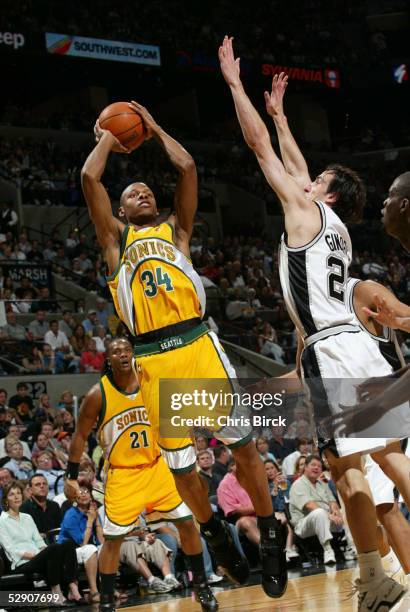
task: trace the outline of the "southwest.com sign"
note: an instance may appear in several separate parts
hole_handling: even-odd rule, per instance
[[[129,62],[159,66],[161,65],[160,54],[160,48],[157,46],[107,40],[67,35],[47,32],[45,35],[47,51],[53,54],[69,56],[83,57],[91,59],[98,59],[125,62]]]

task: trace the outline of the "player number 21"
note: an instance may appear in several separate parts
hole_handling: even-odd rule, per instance
[[[149,443],[148,438],[146,430],[142,430],[141,432],[130,432],[130,436],[132,439],[131,448],[134,449],[138,449],[142,447],[146,449],[149,445]],[[142,444],[141,446],[140,439],[139,439],[141,435],[142,440]]]
[[[332,255],[327,258],[327,268],[332,271],[328,274],[328,291],[329,297],[337,300],[343,303],[345,295],[344,289],[346,281],[346,268],[342,259]]]
[[[141,275],[141,280],[145,285],[144,292],[147,297],[152,298],[156,296],[158,292],[158,286],[165,285],[166,292],[173,291],[173,287],[171,279],[167,272],[163,272],[162,267],[157,267],[155,270],[155,274],[150,270],[145,270]]]

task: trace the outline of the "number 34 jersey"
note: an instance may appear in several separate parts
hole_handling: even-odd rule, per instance
[[[279,270],[282,289],[288,313],[302,337],[307,337],[327,328],[345,324],[356,325],[356,321],[346,304],[346,287],[349,266],[352,258],[352,249],[350,237],[347,228],[331,208],[321,202],[314,202],[319,208],[321,216],[321,230],[311,242],[300,248],[292,248],[287,245],[287,237],[284,233],[281,240]]]
[[[101,378],[100,383],[102,395],[102,407],[98,424],[98,436],[105,460],[113,467],[125,468],[149,466],[160,456],[160,450],[154,439],[150,422],[142,400],[142,396],[138,387],[134,393],[126,393],[117,388],[111,379],[106,375]]]
[[[201,318],[205,312],[205,292],[199,276],[194,269],[191,262],[174,244],[174,227],[168,223],[163,223],[157,226],[138,229],[129,225],[125,228],[122,241],[119,265],[113,274],[107,278],[118,316],[127,326],[132,334],[137,335],[149,332],[193,318]]]

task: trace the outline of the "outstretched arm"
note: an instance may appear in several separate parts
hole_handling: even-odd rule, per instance
[[[273,76],[271,92],[265,91],[264,93],[267,111],[274,121],[278,137],[283,163],[287,171],[304,190],[310,187],[311,181],[306,161],[297,144],[293,136],[288,124],[287,118],[284,113],[283,104],[283,99],[288,83],[288,76],[282,73]]]
[[[132,100],[131,107],[141,115],[148,133],[147,137],[153,137],[162,147],[179,174],[174,198],[176,217],[175,228],[177,236],[177,246],[182,246],[187,245],[192,234],[194,219],[197,208],[197,192],[198,192],[196,167],[194,160],[184,147],[163,130],[155,121],[146,108]],[[189,245],[188,247],[188,257],[189,255]]]
[[[98,241],[103,250],[103,256],[108,266],[108,270],[111,275],[118,263],[120,248],[121,236],[125,225],[114,217],[110,200],[107,192],[101,180],[110,152],[114,149],[127,152],[109,130],[101,130],[97,122],[95,131],[98,142],[88,157],[81,171],[82,188],[91,218],[94,224]]]
[[[300,214],[301,208],[307,213],[312,210],[312,206],[306,199],[302,190],[295,181],[286,171],[282,163],[275,153],[272,147],[269,134],[265,124],[245,93],[240,77],[240,58],[234,59],[232,44],[232,38],[225,36],[223,43],[219,50],[219,58],[223,75],[230,88],[233,98],[237,115],[246,143],[254,152],[261,168],[268,182],[280,199],[285,212],[287,229],[293,215],[295,215],[295,221],[298,226],[302,220],[296,220],[296,212]],[[292,215],[292,209],[296,211]]]

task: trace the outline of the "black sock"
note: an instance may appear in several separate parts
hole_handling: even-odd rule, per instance
[[[267,529],[271,528],[273,526],[277,526],[278,522],[276,518],[274,513],[273,512],[271,516],[263,517],[257,516],[257,523],[258,527],[260,530]]]
[[[104,595],[114,595],[115,587],[115,582],[116,574],[108,574],[100,573],[100,586],[101,594]]]
[[[214,537],[220,534],[222,528],[222,524],[219,518],[213,513],[210,519],[205,523],[200,523],[201,529],[201,533],[202,533],[209,537]]]
[[[206,581],[206,577],[205,573],[203,557],[202,553],[191,555],[186,555],[189,567],[192,572],[193,576],[193,583],[201,583]]]

